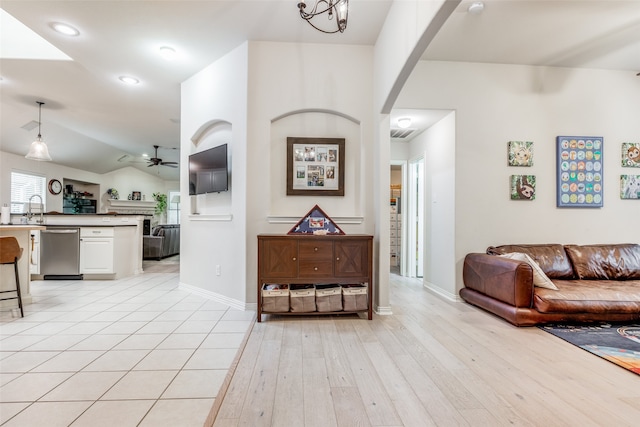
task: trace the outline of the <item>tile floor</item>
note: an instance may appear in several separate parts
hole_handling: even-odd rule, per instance
[[[25,318],[13,317],[11,311],[0,312],[0,425],[25,427],[86,426],[154,426],[189,427],[203,425],[218,391],[247,331],[252,324],[255,313],[235,310],[224,305],[178,289],[179,274],[145,273],[138,276],[109,281],[36,281],[32,283],[33,303],[25,306]]]

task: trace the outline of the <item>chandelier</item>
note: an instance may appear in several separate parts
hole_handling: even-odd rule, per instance
[[[305,20],[316,29],[325,33],[329,33],[344,32],[347,26],[348,6],[349,0],[317,0],[313,8],[309,12],[305,12],[306,4],[305,0],[300,0],[297,6],[299,9],[301,18]],[[333,20],[333,16],[336,15],[336,28],[332,30],[326,30],[314,24],[311,20],[315,17],[326,13],[329,21]]]

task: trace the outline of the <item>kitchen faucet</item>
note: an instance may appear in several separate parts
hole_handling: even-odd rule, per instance
[[[33,194],[29,199],[28,206],[28,211],[27,216],[30,221],[33,216],[32,207],[31,203],[33,198],[36,197],[40,199],[40,219],[36,221],[40,224],[44,224],[43,211],[44,207],[43,200],[41,196],[37,194]]]

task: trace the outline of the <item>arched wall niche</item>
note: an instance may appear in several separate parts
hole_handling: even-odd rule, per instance
[[[201,125],[196,131],[191,138],[194,150],[196,147],[200,152],[202,149],[211,148],[217,145],[211,144],[220,141],[224,138],[227,138],[227,140],[219,143],[231,143],[231,134],[232,126],[230,122],[219,119],[213,119]],[[205,148],[204,144],[208,145]]]
[[[341,217],[349,225],[341,224],[341,228],[347,227],[349,232],[363,232],[363,223],[362,218],[364,185],[362,177],[363,169],[361,152],[364,148],[362,134],[361,120],[343,112],[329,109],[294,109],[271,119],[271,142],[269,156],[269,170],[265,175],[271,181],[269,187],[271,189],[268,216],[275,218],[287,218],[292,215],[302,215],[316,204],[320,205],[324,211],[333,218]],[[287,152],[287,137],[345,138],[345,196],[286,196]]]
[[[232,162],[233,156],[232,124],[225,120],[213,119],[201,125],[191,138],[191,149],[189,154],[193,154],[199,152],[225,144],[227,144],[227,156],[229,187],[229,191],[218,193],[211,193],[195,195],[190,197],[190,213],[201,215],[213,215],[222,213],[227,214],[231,211],[232,204],[233,172]]]

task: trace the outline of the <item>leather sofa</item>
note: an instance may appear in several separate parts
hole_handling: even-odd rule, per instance
[[[180,224],[166,224],[164,225],[159,225],[153,228],[150,235],[143,236],[143,259],[160,259],[180,253]]]
[[[640,244],[583,245],[538,244],[534,245],[507,245],[487,248],[486,253],[470,253],[465,258],[463,268],[464,287],[460,291],[460,295],[466,302],[482,308],[518,326],[529,326],[548,323],[593,322],[602,321],[617,322],[640,321]],[[557,290],[534,286],[535,269],[541,270]],[[507,258],[508,254],[528,254],[534,263]]]

